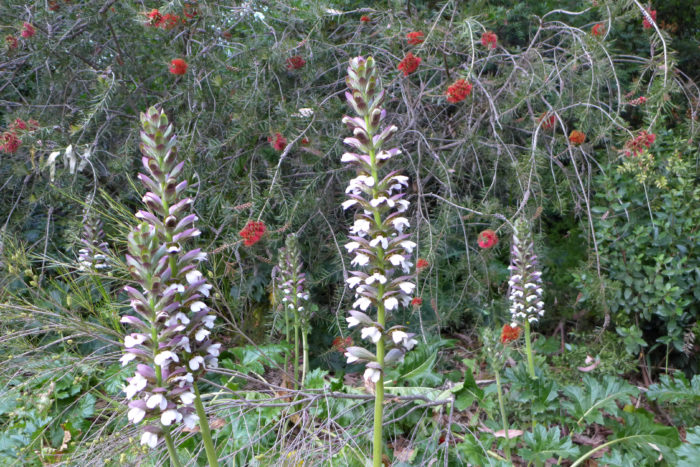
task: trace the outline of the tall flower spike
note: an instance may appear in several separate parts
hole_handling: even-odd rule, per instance
[[[278,275],[279,279],[277,283],[278,296],[284,311],[285,323],[289,322],[287,316],[292,316],[294,328],[294,379],[299,382],[298,363],[300,356],[302,356],[302,372],[300,381],[304,382],[308,369],[308,344],[307,337],[310,330],[310,311],[308,305],[309,295],[305,288],[306,275],[303,271],[303,265],[296,236],[292,234],[286,238],[285,246],[279,250]],[[300,330],[302,342],[299,342],[299,334]],[[300,352],[300,343],[302,348]]]
[[[524,324],[524,322],[535,323],[544,315],[544,306],[541,273],[538,268],[537,257],[534,252],[534,247],[529,226],[526,220],[521,218],[516,221],[511,251],[511,264],[509,268],[511,275],[509,281],[509,296],[512,327]]]
[[[104,235],[102,228],[102,221],[98,218],[90,211],[89,207],[85,208],[83,216],[83,235],[81,239],[83,247],[79,249],[79,262],[81,270],[93,270],[91,271],[106,269],[110,267],[108,260],[108,247],[107,243],[103,241]],[[88,199],[88,207],[90,203]]]
[[[184,195],[188,182],[180,179],[185,163],[177,161],[175,133],[164,112],[152,107],[141,118],[142,127],[141,140],[142,163],[147,174],[139,173],[138,178],[149,191],[142,197],[147,209],[135,213],[141,223],[131,231],[128,237],[127,265],[138,287],[125,287],[134,315],[122,317],[121,321],[136,329],[124,339],[125,352],[121,359],[123,366],[135,359],[139,364],[125,391],[130,403],[129,420],[136,424],[146,422],[141,443],[154,448],[163,436],[170,447],[169,434],[171,426],[181,423],[193,429],[199,418],[195,410],[196,381],[206,370],[217,366],[221,345],[209,339],[215,318],[204,301],[210,294],[211,287],[198,269],[197,263],[206,259],[206,254],[199,249],[187,250],[184,246],[186,241],[199,235],[200,231],[194,225],[198,217],[188,212],[194,200]]]
[[[343,121],[354,135],[343,140],[354,151],[343,154],[341,160],[356,168],[356,176],[350,182],[346,191],[349,199],[343,203],[343,209],[356,208],[348,243],[344,246],[354,257],[350,263],[359,269],[348,272],[347,285],[355,292],[355,301],[347,319],[349,327],[362,325],[361,336],[376,344],[376,355],[361,347],[348,347],[346,354],[349,362],[367,362],[364,378],[367,385],[375,384],[374,445],[373,457],[375,466],[380,465],[382,444],[381,435],[384,366],[402,360],[406,351],[411,350],[417,343],[412,334],[406,333],[401,326],[386,328],[386,313],[411,303],[415,285],[411,280],[414,276],[410,259],[416,246],[406,231],[410,225],[405,213],[410,205],[402,191],[408,184],[408,177],[393,171],[384,174],[382,170],[387,161],[402,152],[397,148],[385,149],[385,144],[398,129],[394,125],[380,127],[387,113],[381,107],[384,95],[373,58],[358,57],[351,60],[346,81],[349,88],[345,98],[358,117],[344,116]],[[376,309],[376,320],[369,317],[370,309]]]

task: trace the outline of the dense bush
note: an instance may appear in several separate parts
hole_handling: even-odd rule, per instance
[[[697,398],[700,283],[697,246],[700,205],[698,182],[698,8],[691,2],[575,1],[377,2],[362,8],[352,1],[180,1],[168,2],[71,0],[0,3],[0,269],[0,344],[7,357],[0,374],[0,463],[82,465],[206,461],[202,437],[189,426],[172,428],[176,449],[140,450],[141,429],[131,423],[143,407],[124,405],[124,389],[135,365],[120,366],[124,338],[135,330],[122,321],[140,297],[123,289],[142,280],[127,257],[156,244],[127,240],[146,191],[161,193],[148,183],[141,188],[140,113],[158,105],[172,122],[182,170],[172,168],[198,219],[196,246],[209,254],[196,287],[205,279],[212,287],[207,302],[219,317],[211,338],[223,344],[218,367],[199,382],[220,461],[243,465],[364,465],[371,450],[371,408],[380,373],[387,397],[375,405],[384,411],[383,455],[396,465],[583,463],[590,455],[609,465],[648,465],[661,454],[668,465],[689,465],[698,446],[698,418],[686,409]],[[383,247],[355,237],[362,210],[345,209],[347,185],[364,185],[365,209],[383,216],[376,169],[401,172],[408,228],[410,243],[395,283],[361,292],[348,285],[366,263],[368,276],[378,281],[392,278]],[[384,126],[397,129],[391,142],[401,151],[374,164],[343,164],[344,138],[375,125],[361,119],[344,125],[347,65],[351,57],[372,55],[383,90]],[[403,299],[385,323],[372,303],[357,334],[345,323],[355,294]],[[385,369],[345,363],[349,347],[358,349],[363,337],[394,351]],[[177,268],[151,264],[143,252],[141,268],[154,267],[177,290]],[[161,243],[172,241],[164,216],[151,222]],[[151,329],[170,335],[156,311],[173,303],[151,307]],[[689,443],[659,420],[683,423]],[[354,241],[372,258],[367,262],[346,250]],[[358,360],[380,365],[370,344]],[[188,304],[189,290],[164,298]],[[542,278],[524,273],[531,258]],[[376,146],[355,147],[369,156]],[[149,283],[152,299],[163,291]]]

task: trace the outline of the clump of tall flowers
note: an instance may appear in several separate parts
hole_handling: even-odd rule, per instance
[[[142,221],[129,232],[126,262],[137,287],[125,286],[134,314],[123,317],[120,321],[136,329],[124,338],[125,352],[121,359],[123,366],[133,360],[139,363],[125,390],[129,403],[128,419],[135,424],[143,424],[141,443],[153,448],[164,438],[173,465],[179,465],[170,431],[181,424],[191,429],[199,422],[210,465],[217,465],[216,455],[196,381],[209,369],[217,367],[221,346],[210,338],[216,316],[205,302],[212,288],[198,269],[198,263],[206,259],[206,254],[199,249],[188,249],[185,242],[201,234],[195,226],[197,217],[190,212],[193,200],[185,195],[188,185],[182,176],[184,163],[177,160],[175,133],[164,112],[152,107],[141,118],[141,142],[142,162],[146,172],[137,176],[149,191],[142,197],[147,209],[136,212],[136,218]]]
[[[304,381],[308,371],[308,340],[310,312],[307,303],[309,296],[305,288],[306,275],[303,271],[303,264],[299,250],[298,239],[293,233],[286,238],[285,247],[280,249],[278,264],[276,269],[278,296],[284,310],[286,340],[290,342],[289,316],[293,316],[292,323],[294,330],[294,381]],[[299,361],[302,355],[302,369],[301,380],[299,378]]]
[[[509,281],[509,295],[511,319],[511,327],[516,328],[520,326],[524,328],[529,371],[531,377],[535,379],[535,374],[530,332],[531,325],[537,322],[544,314],[544,305],[541,272],[538,267],[537,257],[534,251],[534,247],[529,224],[525,219],[521,218],[515,222],[511,250],[511,263],[509,267],[511,274]]]
[[[342,204],[344,209],[357,208],[346,249],[354,256],[350,264],[358,269],[350,271],[346,283],[356,293],[353,308],[346,319],[349,327],[362,326],[361,337],[376,344],[376,354],[357,346],[348,347],[346,355],[348,363],[365,362],[364,380],[367,385],[375,387],[373,462],[375,467],[380,466],[382,461],[382,410],[384,394],[384,371],[386,366],[401,361],[406,353],[418,343],[402,326],[387,327],[386,314],[410,303],[416,285],[411,280],[414,276],[410,259],[416,245],[406,231],[410,223],[404,215],[410,205],[402,191],[407,185],[409,178],[394,171],[383,173],[382,169],[385,163],[402,152],[397,148],[385,149],[385,144],[398,129],[393,125],[380,127],[387,113],[381,107],[384,95],[373,58],[356,57],[351,60],[348,69],[346,98],[357,117],[344,116],[343,121],[354,134],[343,141],[355,151],[343,154],[341,160],[356,168],[356,177],[351,180],[346,190],[349,199]],[[376,317],[369,317],[370,310],[376,310]]]

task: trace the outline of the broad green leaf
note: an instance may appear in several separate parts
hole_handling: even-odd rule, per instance
[[[686,441],[675,450],[675,454],[677,455],[677,462],[676,467],[696,467],[700,459],[700,425],[687,429]]]
[[[660,376],[660,382],[651,385],[647,393],[649,399],[661,402],[700,404],[700,375],[695,375],[689,383],[685,376],[682,372],[676,372],[673,376],[665,375]]]
[[[478,401],[483,398],[484,392],[476,383],[471,369],[467,369],[464,376],[465,378],[464,382],[459,383],[450,390],[455,394],[455,406],[458,410],[462,411],[472,405],[474,401]]]
[[[562,407],[578,420],[576,421],[580,426],[583,422],[603,424],[603,411],[616,416],[620,411],[615,401],[622,400],[627,400],[630,396],[638,394],[638,390],[623,380],[610,376],[605,376],[601,382],[586,374],[583,378],[583,387],[577,386],[567,386],[563,391],[567,399],[562,401]]]
[[[569,437],[562,437],[559,427],[555,427],[548,429],[541,425],[536,425],[532,432],[528,432],[523,435],[523,439],[525,446],[518,450],[518,455],[536,465],[543,465],[549,458],[559,458],[574,459],[579,453],[579,448],[575,446]]]

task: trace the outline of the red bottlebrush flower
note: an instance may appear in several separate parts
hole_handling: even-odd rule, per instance
[[[5,39],[6,44],[9,50],[10,49],[16,49],[18,46],[18,42],[17,38],[11,35],[7,35]]]
[[[409,32],[406,36],[408,44],[412,45],[416,45],[420,44],[424,42],[424,33],[420,31],[412,31],[414,32]]]
[[[628,104],[633,106],[637,106],[643,104],[644,104],[647,102],[647,98],[643,96],[641,96],[637,98],[629,101]]]
[[[546,130],[554,128],[556,120],[556,118],[554,114],[543,113],[538,120],[538,122],[542,122],[542,128]]]
[[[167,13],[162,15],[161,19],[156,23],[156,27],[159,27],[165,30],[169,30],[175,27],[180,23],[180,18],[176,15],[174,15]]]
[[[20,35],[24,38],[30,38],[35,35],[35,29],[30,23],[24,22],[23,25],[23,29]]]
[[[421,62],[421,58],[414,56],[410,51],[399,64],[397,68],[404,73],[404,76],[407,76],[415,71],[418,67]]]
[[[186,73],[188,66],[184,59],[178,59],[171,60],[171,64],[168,70],[173,74],[178,75],[182,75]]]
[[[147,20],[148,20],[147,24],[150,26],[158,27],[162,21],[162,15],[159,11],[158,9],[152,9],[150,13],[146,13]]]
[[[27,123],[25,122],[21,119],[17,118],[9,127],[13,130],[19,129],[20,130],[25,130],[29,127],[27,127]]]
[[[33,119],[29,119],[27,123],[28,123],[30,131],[33,131],[39,128],[39,122]]]
[[[459,79],[449,86],[446,93],[448,97],[447,100],[451,103],[456,103],[460,102],[470,95],[472,90],[472,85],[464,79]]]
[[[490,31],[489,31],[482,33],[481,41],[482,45],[490,49],[495,49],[497,46],[498,36],[494,33]]]
[[[586,137],[584,133],[578,130],[574,130],[570,133],[569,137],[569,141],[573,144],[575,145],[579,145],[584,142]]]
[[[243,229],[238,233],[244,240],[244,246],[251,246],[258,242],[265,232],[266,231],[266,227],[264,223],[259,221],[249,221]]]
[[[419,258],[417,261],[416,267],[419,271],[424,269],[428,267],[429,266],[429,262],[426,260],[422,258]]]
[[[352,337],[341,338],[343,337],[337,337],[333,340],[332,347],[333,349],[343,354],[347,351],[347,347],[352,346],[353,342]]]
[[[421,306],[423,302],[422,298],[420,297],[414,297],[411,301],[411,305],[414,306]]]
[[[48,3],[48,9],[51,11],[58,11],[60,8],[60,6],[57,1],[53,0],[50,0]]]
[[[0,150],[6,153],[12,154],[16,152],[21,144],[21,141],[14,132],[4,132],[0,137]]]
[[[282,151],[286,148],[287,144],[287,139],[283,137],[281,133],[279,133],[279,132],[275,134],[274,139],[272,137],[268,137],[268,141],[274,149],[278,151]]]
[[[594,37],[598,37],[603,35],[605,33],[605,29],[603,24],[601,23],[597,23],[599,24],[595,24],[592,28],[591,33]]]
[[[297,55],[290,57],[286,60],[287,68],[289,70],[297,70],[305,66],[306,62],[301,56]]]
[[[647,15],[644,15],[643,23],[643,27],[644,29],[648,29],[652,28],[652,23],[647,18],[651,18],[655,24],[656,20],[656,10],[647,9],[646,11]]]
[[[639,156],[644,150],[649,148],[654,142],[656,138],[655,134],[642,130],[636,137],[630,140],[625,143],[625,150],[624,152],[627,157],[632,156]]]
[[[513,327],[508,324],[505,324],[502,329],[501,336],[501,343],[506,344],[515,341],[519,338],[520,334],[520,327]]]
[[[488,229],[481,232],[478,236],[477,242],[480,247],[484,249],[488,249],[494,246],[498,243],[498,238],[496,234],[493,230]]]
[[[189,3],[185,3],[183,7],[183,15],[189,19],[192,19],[198,15],[198,12],[195,5]]]
[[[361,15],[360,21],[364,23],[371,22],[371,18],[369,16],[365,15],[363,15],[362,17]]]
[[[301,144],[304,145],[308,145],[310,144],[310,140],[308,138],[304,137],[303,139],[302,137]]]

